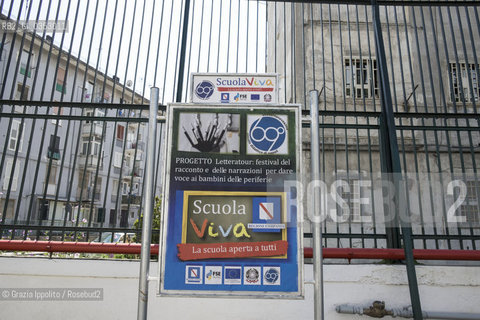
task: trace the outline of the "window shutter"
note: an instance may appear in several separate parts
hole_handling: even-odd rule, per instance
[[[3,189],[6,190],[8,189],[8,186],[12,169],[12,159],[8,159],[6,163],[5,170],[4,178]]]

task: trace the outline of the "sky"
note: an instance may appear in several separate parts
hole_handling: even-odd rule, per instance
[[[95,68],[112,76],[116,75],[122,83],[132,82],[131,88],[148,98],[150,87],[154,85],[160,88],[161,102],[166,103],[175,101],[175,87],[179,62],[180,45],[185,0],[58,0],[3,0],[2,13],[16,20],[67,20],[69,25],[68,32],[46,33],[52,36],[55,44],[67,52],[71,49],[73,55],[81,58]],[[188,75],[192,72],[240,72],[261,73],[265,71],[266,44],[266,4],[262,1],[232,0],[191,0],[185,64]]]

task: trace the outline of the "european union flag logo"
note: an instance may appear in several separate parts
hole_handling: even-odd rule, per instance
[[[256,100],[260,100],[260,95],[258,94],[251,94],[251,99],[252,101]]]
[[[225,271],[225,279],[240,279],[241,277],[241,271],[239,267],[231,268],[227,268],[226,266]]]
[[[242,282],[242,267],[238,266],[225,266],[224,271],[224,284],[229,285],[240,285]]]

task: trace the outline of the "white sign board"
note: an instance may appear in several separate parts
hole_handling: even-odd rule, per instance
[[[209,73],[205,74],[199,73],[193,73],[191,81],[191,102],[195,103],[210,104],[267,104],[278,104],[278,74],[215,74]]]

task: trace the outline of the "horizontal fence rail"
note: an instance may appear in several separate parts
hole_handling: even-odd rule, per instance
[[[0,249],[12,251],[36,251],[53,253],[57,252],[68,253],[94,253],[117,254],[140,254],[141,245],[136,243],[93,243],[73,242],[35,241],[0,240]],[[325,248],[322,255],[326,259],[364,259],[377,260],[381,259],[400,260],[404,260],[405,254],[402,249],[380,249],[358,248]],[[480,261],[480,251],[452,250],[439,250],[417,249],[413,251],[415,259],[422,260],[440,260],[473,261]],[[308,247],[304,249],[304,255],[305,259],[309,259],[313,258],[313,249]],[[151,245],[151,253],[158,256],[159,250],[159,244]]]

